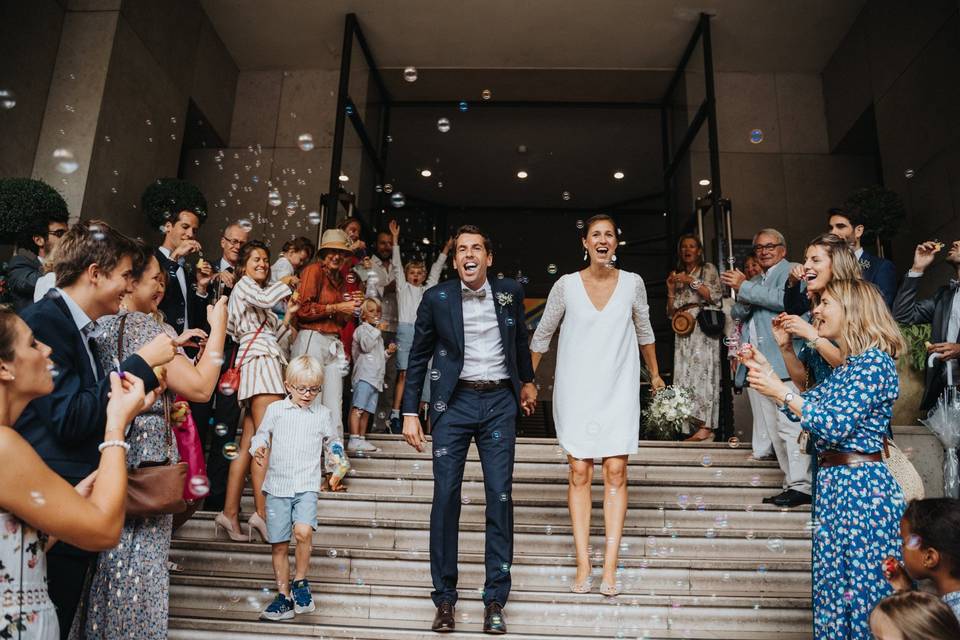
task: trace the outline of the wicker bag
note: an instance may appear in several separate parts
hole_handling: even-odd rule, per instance
[[[912,463],[893,441],[884,438],[883,461],[889,471],[900,486],[906,503],[914,500],[920,500],[924,498],[925,492],[921,477]]]

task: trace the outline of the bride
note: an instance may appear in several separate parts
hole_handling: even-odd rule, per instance
[[[617,596],[616,568],[627,506],[627,457],[639,449],[641,352],[655,392],[665,386],[659,374],[644,282],[639,275],[614,268],[620,232],[611,216],[599,214],[587,220],[581,237],[588,266],[579,272],[562,276],[551,289],[541,321],[531,342],[532,362],[536,369],[562,319],[554,386],[554,418],[560,444],[566,452],[570,467],[568,497],[577,561],[577,575],[571,591],[585,594],[592,588],[591,565],[588,551],[592,504],[591,489],[595,459],[601,457],[604,483],[604,518],[606,542],[600,592],[608,596]]]

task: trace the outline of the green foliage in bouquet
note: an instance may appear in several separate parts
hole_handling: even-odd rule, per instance
[[[899,324],[900,331],[907,343],[907,353],[905,354],[911,367],[915,370],[921,372],[925,371],[927,360],[929,356],[926,345],[929,341],[931,336],[931,324],[919,324],[915,325]]]
[[[207,214],[207,202],[201,191],[193,184],[184,180],[173,178],[162,178],[156,180],[147,187],[142,195],[141,202],[142,209],[152,227],[157,228],[162,227],[166,222],[175,221],[178,214],[182,211],[190,211],[196,214],[201,224],[205,221]]]
[[[644,438],[652,440],[675,440],[680,436],[682,429],[689,420],[693,413],[693,395],[689,389],[677,386],[668,386],[653,396],[643,414]]]

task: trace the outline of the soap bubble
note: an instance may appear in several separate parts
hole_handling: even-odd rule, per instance
[[[460,101],[458,105],[459,111],[464,112],[468,110],[469,106],[467,102],[465,101]]]
[[[228,460],[234,460],[239,457],[239,446],[237,442],[233,441],[224,444],[222,451],[222,455]]]
[[[502,502],[507,502],[509,499],[509,495],[506,493],[500,493],[499,496],[499,500]]]
[[[16,96],[11,90],[2,89],[0,92],[0,109],[9,110],[16,106]]]
[[[308,221],[312,224],[317,225],[321,224],[321,216],[319,212],[315,211],[310,211],[307,216]]]
[[[62,174],[72,174],[79,168],[79,164],[70,150],[62,148],[58,148],[53,152],[53,156],[55,163],[55,169]]]
[[[760,485],[761,484],[761,480],[759,475],[753,475],[750,480],[750,485],[754,487],[756,487]]]
[[[439,458],[444,456],[447,455],[448,451],[445,447],[441,447],[434,450],[434,457]]]
[[[585,224],[583,220],[578,219],[576,222],[576,228],[581,230],[583,229]]]
[[[202,497],[207,495],[210,490],[210,486],[208,478],[203,475],[195,475],[189,479],[189,486],[191,491],[195,496]]]
[[[445,349],[441,349],[438,355],[441,357],[445,357],[447,356],[447,352]]]
[[[434,407],[436,411],[441,413],[445,411],[446,411],[447,407],[446,403],[442,401],[437,401],[434,405]]]
[[[786,553],[786,551],[783,538],[778,537],[775,536],[767,538],[766,545],[769,550],[774,553]]]
[[[226,436],[228,432],[228,428],[226,424],[222,423],[217,423],[214,428],[215,434],[220,437]]]
[[[550,263],[547,267],[547,273],[551,275],[555,275],[557,273],[558,269],[556,264]]]
[[[492,98],[492,94],[491,90],[487,89],[483,89],[481,93],[481,96],[483,100],[489,100]]]
[[[440,379],[441,375],[440,371],[436,369],[431,369],[430,374],[430,378],[432,381],[436,381]]]
[[[701,458],[700,462],[703,467],[710,467],[712,464],[712,459],[710,455],[708,454],[704,454]]]
[[[268,193],[268,204],[272,207],[279,207],[282,201],[280,194],[277,189],[270,189]]]
[[[706,531],[705,536],[706,538],[711,539],[716,537],[716,531],[712,528],[708,528]]]
[[[393,188],[392,184],[388,183],[387,183],[383,185],[383,192],[388,194],[392,193],[393,189]]]
[[[333,548],[332,548],[327,551],[327,556],[331,558],[336,558],[338,554],[337,550]]]
[[[759,129],[753,129],[750,133],[750,142],[753,144],[758,144],[762,142],[764,138],[764,134],[763,130]]]
[[[285,209],[288,215],[292,215],[297,211],[298,205],[295,200],[291,200],[286,203]]]
[[[223,381],[218,384],[219,391],[222,395],[227,396],[231,396],[237,391],[232,385],[225,381]]]
[[[248,232],[252,230],[253,226],[252,222],[249,219],[243,218],[237,220],[236,225]]]
[[[572,198],[572,194],[568,191],[563,191],[561,195],[561,196],[564,201],[568,201]]]
[[[441,133],[445,133],[449,131],[451,127],[449,119],[445,117],[440,117],[437,122],[437,128]]]
[[[494,431],[492,434],[493,439],[495,440],[499,440],[501,437],[501,432],[499,431]]]
[[[508,573],[510,570],[510,564],[505,562],[501,564],[500,568],[503,573]]]
[[[728,446],[731,448],[735,448],[739,447],[740,443],[740,442],[739,438],[735,437],[736,436],[729,438],[728,442]]]
[[[904,171],[904,177],[908,179],[912,179],[915,175],[915,170],[911,168],[909,168]]]
[[[689,496],[685,494],[681,494],[677,496],[677,502],[681,509],[686,509],[689,503]]]
[[[404,194],[401,192],[395,192],[391,197],[391,205],[395,208],[402,208],[406,203]]]
[[[464,505],[468,505],[471,503],[471,499],[469,498],[470,497],[465,495],[461,497],[461,503]]]
[[[911,550],[915,550],[919,549],[922,543],[922,539],[917,534],[911,534],[908,538],[906,545],[907,548]]]
[[[314,140],[312,134],[308,133],[303,133],[298,136],[298,144],[299,148],[303,151],[310,151],[315,147]]]
[[[404,80],[411,83],[416,81],[418,78],[418,72],[415,67],[409,66],[411,67],[406,67],[403,71],[403,76]]]

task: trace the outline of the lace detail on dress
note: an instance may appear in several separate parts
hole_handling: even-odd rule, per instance
[[[649,309],[645,287],[642,277],[637,274],[632,274],[636,279],[636,284],[634,298],[632,306],[632,314],[638,342],[641,345],[651,344],[655,342],[655,336],[650,322]]]
[[[565,313],[565,283],[569,280],[571,273],[560,278],[552,287],[549,293],[545,308],[531,342],[530,350],[539,353],[546,353],[549,349],[552,338]],[[577,274],[572,274],[578,278]]]

